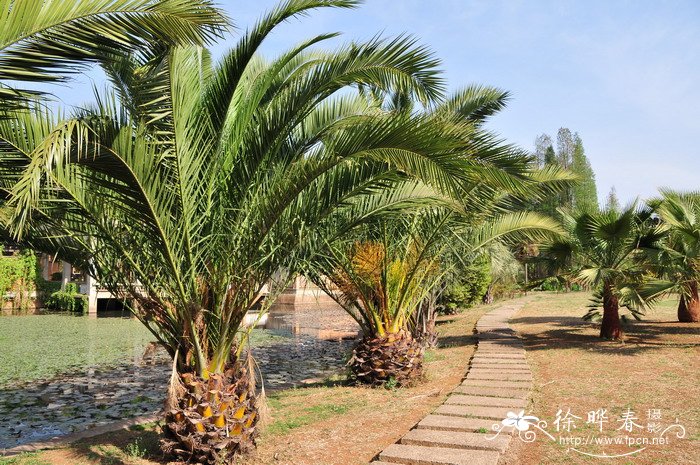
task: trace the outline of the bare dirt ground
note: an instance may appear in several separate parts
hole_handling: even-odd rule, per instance
[[[527,413],[549,422],[547,430],[559,441],[553,441],[537,430],[537,440],[528,444],[516,439],[501,464],[635,464],[700,464],[700,324],[676,323],[676,300],[669,300],[649,311],[644,321],[625,324],[625,342],[608,342],[598,338],[598,324],[585,322],[580,318],[586,311],[589,296],[585,293],[536,294],[510,323],[525,337],[528,357],[534,376],[534,394]],[[589,445],[582,445],[561,444],[560,437],[640,437],[653,438],[660,434],[648,431],[648,423],[661,424],[663,429],[677,421],[687,429],[684,440],[669,432],[666,436],[670,443],[663,445]],[[576,426],[569,431],[562,430],[567,421],[560,422],[560,434],[553,423],[560,408],[564,417],[568,409],[582,419],[573,419]],[[608,423],[596,424],[587,424],[589,411],[607,409]],[[627,431],[622,415],[629,410],[638,418],[632,432]],[[643,447],[643,451],[620,458],[599,458],[582,454],[609,455],[630,453]]]
[[[281,391],[273,394],[267,399],[271,417],[259,436],[257,452],[241,461],[247,465],[365,465],[384,448],[396,440],[442,402],[463,377],[475,347],[475,341],[471,334],[478,317],[495,306],[479,306],[456,316],[443,318],[439,325],[440,347],[426,353],[427,376],[424,381],[413,387],[399,390],[373,389],[345,385],[341,382]],[[102,435],[57,449],[0,460],[0,465],[154,465],[166,463],[158,452],[158,425],[152,424],[142,428]]]

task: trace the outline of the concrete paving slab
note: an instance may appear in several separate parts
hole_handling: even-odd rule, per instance
[[[421,429],[429,429],[447,431],[471,432],[483,434],[493,432],[493,425],[497,423],[492,420],[454,416],[432,414],[427,416],[419,422],[416,428]],[[512,428],[508,427],[504,432],[511,432]]]
[[[443,404],[436,409],[433,413],[440,415],[448,415],[466,417],[489,419],[489,420],[500,421],[508,417],[507,416],[508,412],[514,412],[521,409],[513,408],[493,407],[475,406],[455,405]]]
[[[398,444],[393,444],[380,453],[380,460],[392,463],[398,463],[408,465],[497,465],[500,454],[494,451],[489,451],[456,449],[440,447],[432,447]]]
[[[531,371],[528,365],[524,364],[518,366],[512,367],[513,364],[497,363],[492,363],[477,361],[476,363],[470,365],[470,372],[478,372],[493,371],[504,372],[509,369],[513,369],[519,373],[525,371],[529,372]]]
[[[460,449],[481,450],[491,450],[503,453],[509,444],[511,437],[510,435],[499,436],[474,433],[451,431],[443,431],[423,429],[416,429],[409,432],[400,440],[401,444],[429,446],[434,447],[444,447]]]
[[[512,364],[522,364],[527,365],[527,357],[520,357],[516,358],[512,357],[501,357],[487,356],[483,356],[478,353],[473,357],[471,362],[474,363]]]
[[[499,398],[508,398],[527,399],[529,395],[529,390],[526,388],[520,389],[491,387],[487,386],[466,386],[460,385],[455,388],[453,392],[470,395],[478,395]]]
[[[493,380],[471,379],[466,379],[460,384],[463,386],[491,387],[495,389],[500,388],[526,389],[530,389],[531,381],[523,380],[518,381],[500,380]]]
[[[518,374],[508,373],[486,373],[476,372],[476,370],[470,370],[466,378],[467,380],[471,379],[476,380],[493,380],[516,381],[532,381],[532,375],[527,373]]]
[[[527,404],[526,400],[515,398],[502,398],[483,396],[456,394],[452,394],[446,399],[445,404],[452,405],[490,406],[512,408],[525,408]]]

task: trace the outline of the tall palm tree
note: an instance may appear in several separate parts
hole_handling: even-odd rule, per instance
[[[265,284],[282,269],[289,268],[325,218],[342,208],[351,208],[354,198],[374,195],[415,176],[444,196],[464,189],[464,183],[481,176],[509,183],[513,175],[466,156],[473,144],[462,128],[447,121],[418,114],[383,113],[345,89],[364,85],[387,92],[404,92],[426,106],[440,97],[443,87],[433,55],[408,37],[348,44],[333,52],[309,51],[309,47],[333,35],[322,35],[303,42],[269,63],[256,53],[264,38],[281,22],[319,6],[351,7],[357,2],[346,0],[298,0],[282,3],[251,28],[219,63],[213,65],[207,51],[197,47],[174,47],[117,60],[105,68],[120,97],[100,96],[97,108],[68,117],[25,111],[0,124],[0,181],[10,194],[0,215],[26,243],[41,250],[48,249],[92,274],[112,293],[135,301],[134,313],[173,356],[174,369],[169,391],[164,448],[185,459],[209,463],[230,462],[235,454],[253,446],[258,416],[254,384],[249,368],[240,357],[244,344],[237,330]]]
[[[620,321],[619,310],[622,305],[643,309],[646,303],[645,299],[638,292],[644,280],[644,269],[641,259],[641,244],[646,243],[644,223],[645,219],[638,214],[635,203],[619,211],[615,210],[607,210],[574,214],[562,212],[563,223],[568,232],[568,236],[547,246],[545,250],[559,262],[573,266],[572,274],[575,280],[595,288],[601,296],[603,310],[600,337],[613,340],[621,339],[623,333]]]
[[[141,53],[150,49],[155,44],[171,45],[188,43],[200,45],[209,40],[221,36],[228,23],[226,17],[207,0],[176,1],[160,0],[0,0],[0,73],[0,115],[37,97],[41,92],[18,88],[19,82],[62,82],[69,75],[85,69],[89,64],[109,61],[128,52]]]
[[[648,202],[660,220],[658,232],[662,238],[655,248],[651,249],[652,264],[661,279],[653,281],[646,286],[645,293],[654,298],[671,293],[679,294],[678,320],[682,322],[700,322],[700,192],[681,193],[668,190],[661,190],[662,197]]]

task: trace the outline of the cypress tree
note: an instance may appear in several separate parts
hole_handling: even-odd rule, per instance
[[[571,164],[571,171],[578,175],[580,180],[572,189],[572,199],[573,207],[580,211],[595,211],[599,209],[598,202],[597,189],[595,179],[595,175],[588,159],[586,156],[582,141],[579,135],[575,134],[573,138],[574,143]]]
[[[619,211],[621,210],[621,206],[619,200],[617,196],[615,187],[613,185],[607,197],[605,206],[606,210]]]

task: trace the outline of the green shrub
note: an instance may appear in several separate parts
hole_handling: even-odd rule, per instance
[[[61,283],[56,281],[47,281],[42,278],[39,275],[36,281],[37,291],[44,300],[49,296],[55,292],[59,291],[61,287]]]
[[[517,282],[507,281],[498,281],[493,283],[490,290],[492,296],[494,300],[499,300],[513,298],[518,295],[522,291],[521,286]]]
[[[146,448],[143,448],[140,442],[140,438],[136,438],[134,441],[126,445],[125,450],[127,455],[133,458],[144,458],[147,452]]]
[[[4,256],[2,253],[2,246],[0,246],[0,296],[5,300],[12,301],[13,312],[17,311],[26,312],[30,307],[32,299],[31,295],[37,288],[36,282],[40,277],[38,271],[38,261],[32,250],[23,250],[18,254],[10,256]],[[0,303],[0,308],[4,305],[4,301]]]
[[[564,289],[560,281],[555,277],[549,277],[544,280],[539,288],[543,291],[560,291]]]
[[[481,301],[488,288],[491,278],[488,262],[484,259],[480,259],[470,266],[459,270],[446,286],[438,301],[443,313],[452,314],[456,313],[459,308],[468,308]]]
[[[63,291],[61,290],[54,292],[45,300],[45,305],[48,309],[58,311],[67,311],[82,314],[86,313],[88,305],[87,296],[79,293],[78,290],[77,285],[73,283],[68,283]]]

